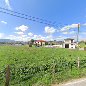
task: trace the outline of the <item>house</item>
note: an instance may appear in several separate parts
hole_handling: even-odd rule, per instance
[[[64,39],[63,48],[75,49],[76,45],[76,42],[75,44],[74,39],[68,38],[66,39]]]
[[[54,46],[53,44],[53,46],[58,48],[62,48],[63,42],[64,41],[56,41]]]
[[[42,40],[35,40],[34,43],[36,46],[45,46],[46,41]]]

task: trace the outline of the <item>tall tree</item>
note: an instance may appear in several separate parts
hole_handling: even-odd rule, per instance
[[[31,39],[31,43],[33,46],[34,42],[34,39]]]

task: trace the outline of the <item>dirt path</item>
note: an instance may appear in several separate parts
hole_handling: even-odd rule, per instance
[[[69,82],[63,84],[57,85],[51,85],[54,86],[86,86],[86,78],[80,78],[82,79],[73,80]]]

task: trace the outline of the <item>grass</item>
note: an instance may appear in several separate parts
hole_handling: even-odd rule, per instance
[[[86,47],[86,43],[84,42],[80,42],[82,43],[79,43],[80,48],[82,48]]]
[[[0,46],[0,83],[2,86],[4,85],[5,77],[5,70],[8,64],[10,65],[11,69],[11,76],[10,85],[13,86],[51,86],[51,84],[56,83],[58,83],[71,79],[86,76],[86,55],[86,51],[81,51],[65,49],[47,48],[30,48],[26,46]],[[77,57],[80,57],[80,67],[78,70],[77,65]]]

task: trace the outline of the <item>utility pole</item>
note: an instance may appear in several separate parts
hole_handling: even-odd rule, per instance
[[[79,50],[79,34],[80,24],[78,24],[78,28],[77,37],[77,50]],[[78,57],[77,62],[77,66],[79,69],[80,65],[80,57]]]
[[[78,28],[77,37],[77,49],[79,49],[79,44],[78,46],[79,42],[79,34],[80,24],[78,24]]]

